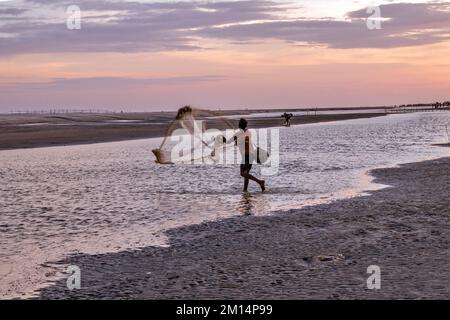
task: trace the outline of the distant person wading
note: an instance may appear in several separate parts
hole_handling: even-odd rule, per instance
[[[291,113],[287,113],[285,112],[281,117],[285,118],[284,119],[284,123],[283,124],[284,126],[288,126],[288,128],[291,124],[291,119],[293,116],[293,114]]]

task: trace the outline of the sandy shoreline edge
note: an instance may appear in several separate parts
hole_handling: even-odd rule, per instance
[[[22,149],[55,146],[63,146],[144,139],[161,137],[165,135],[170,122],[175,118],[171,113],[165,114],[146,114],[84,115],[70,115],[60,116],[48,115],[26,116],[0,116],[0,150]],[[386,116],[385,113],[354,113],[350,114],[312,115],[293,117],[292,125],[348,120]],[[249,125],[253,128],[260,128],[279,127],[282,122],[281,117],[260,117],[249,119]],[[218,121],[206,119],[207,128],[223,129]],[[114,121],[132,121],[130,122],[114,123]],[[237,125],[237,120],[230,120]]]
[[[416,163],[404,164],[394,168],[375,169],[370,172],[375,178],[374,182],[392,186],[371,192],[370,195],[352,198],[295,210],[267,217],[242,216],[175,229],[166,232],[171,247],[146,247],[141,250],[95,255],[76,255],[58,263],[76,265],[82,269],[82,289],[69,292],[63,279],[40,291],[40,299],[292,299],[448,299],[450,295],[448,284],[448,271],[450,266],[449,237],[450,224],[448,191],[450,187],[450,157]],[[367,268],[371,265],[380,265],[382,276],[382,290],[371,291],[366,288]]]

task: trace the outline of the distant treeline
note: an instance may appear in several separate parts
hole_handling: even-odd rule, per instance
[[[444,102],[426,103],[413,104],[409,104],[394,106],[395,107],[403,108],[408,107],[424,107],[433,106],[434,108],[449,107],[450,107],[450,101],[444,101]]]
[[[103,109],[49,109],[47,110],[34,110],[10,111],[10,113],[17,114],[65,114],[84,113],[100,114],[111,113],[117,113],[117,111],[110,111]]]
[[[426,103],[408,104],[388,106],[357,107],[323,108],[314,107],[310,108],[281,109],[254,109],[250,111],[257,112],[268,112],[276,110],[281,111],[311,111],[315,112],[320,111],[348,110],[361,109],[376,109],[383,108],[387,109],[392,108],[407,108],[432,107],[436,109],[450,107],[450,101],[443,101],[445,102]],[[74,114],[78,113],[101,114],[107,114],[124,113],[124,111],[116,111],[104,109],[77,109],[51,108],[53,109],[41,110],[11,110],[10,113],[13,114]],[[241,112],[245,110],[220,110],[223,112],[231,114],[232,111]],[[136,113],[132,111],[127,112],[128,113]],[[247,108],[245,111],[250,112]]]

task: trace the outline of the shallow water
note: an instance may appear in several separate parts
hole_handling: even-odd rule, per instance
[[[294,117],[308,115],[327,115],[350,114],[355,114],[378,113],[386,113],[386,109],[382,108],[378,108],[374,109],[364,109],[338,110],[340,109],[334,110],[323,110],[319,109],[311,111],[300,111],[288,112],[293,114]],[[243,116],[246,118],[256,118],[281,117],[283,112],[259,112],[255,113],[251,113]],[[231,115],[226,118],[235,119],[239,119],[243,117],[242,115]]]
[[[180,226],[239,215],[265,215],[280,211],[356,195],[376,188],[365,173],[372,168],[390,166],[401,163],[419,161],[449,155],[448,149],[430,145],[447,141],[445,125],[450,125],[450,112],[409,114],[280,128],[280,165],[278,174],[267,178],[268,193],[260,194],[255,184],[251,184],[251,194],[241,194],[242,183],[237,166],[210,166],[204,165],[160,166],[155,163],[150,150],[159,144],[160,139],[153,139],[75,146],[42,148],[22,150],[0,151],[0,195],[0,297],[25,297],[61,272],[45,264],[75,253],[99,253],[130,249],[151,245],[168,245],[162,231]]]

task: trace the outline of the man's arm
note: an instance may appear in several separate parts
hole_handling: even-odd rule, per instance
[[[230,140],[226,142],[228,144],[234,142],[236,147],[237,145],[238,137],[241,133],[242,132],[238,132],[231,138],[230,139]]]
[[[245,138],[245,155],[248,156],[250,152],[249,153],[250,147],[249,148],[250,143],[250,138],[251,137],[247,136]]]

